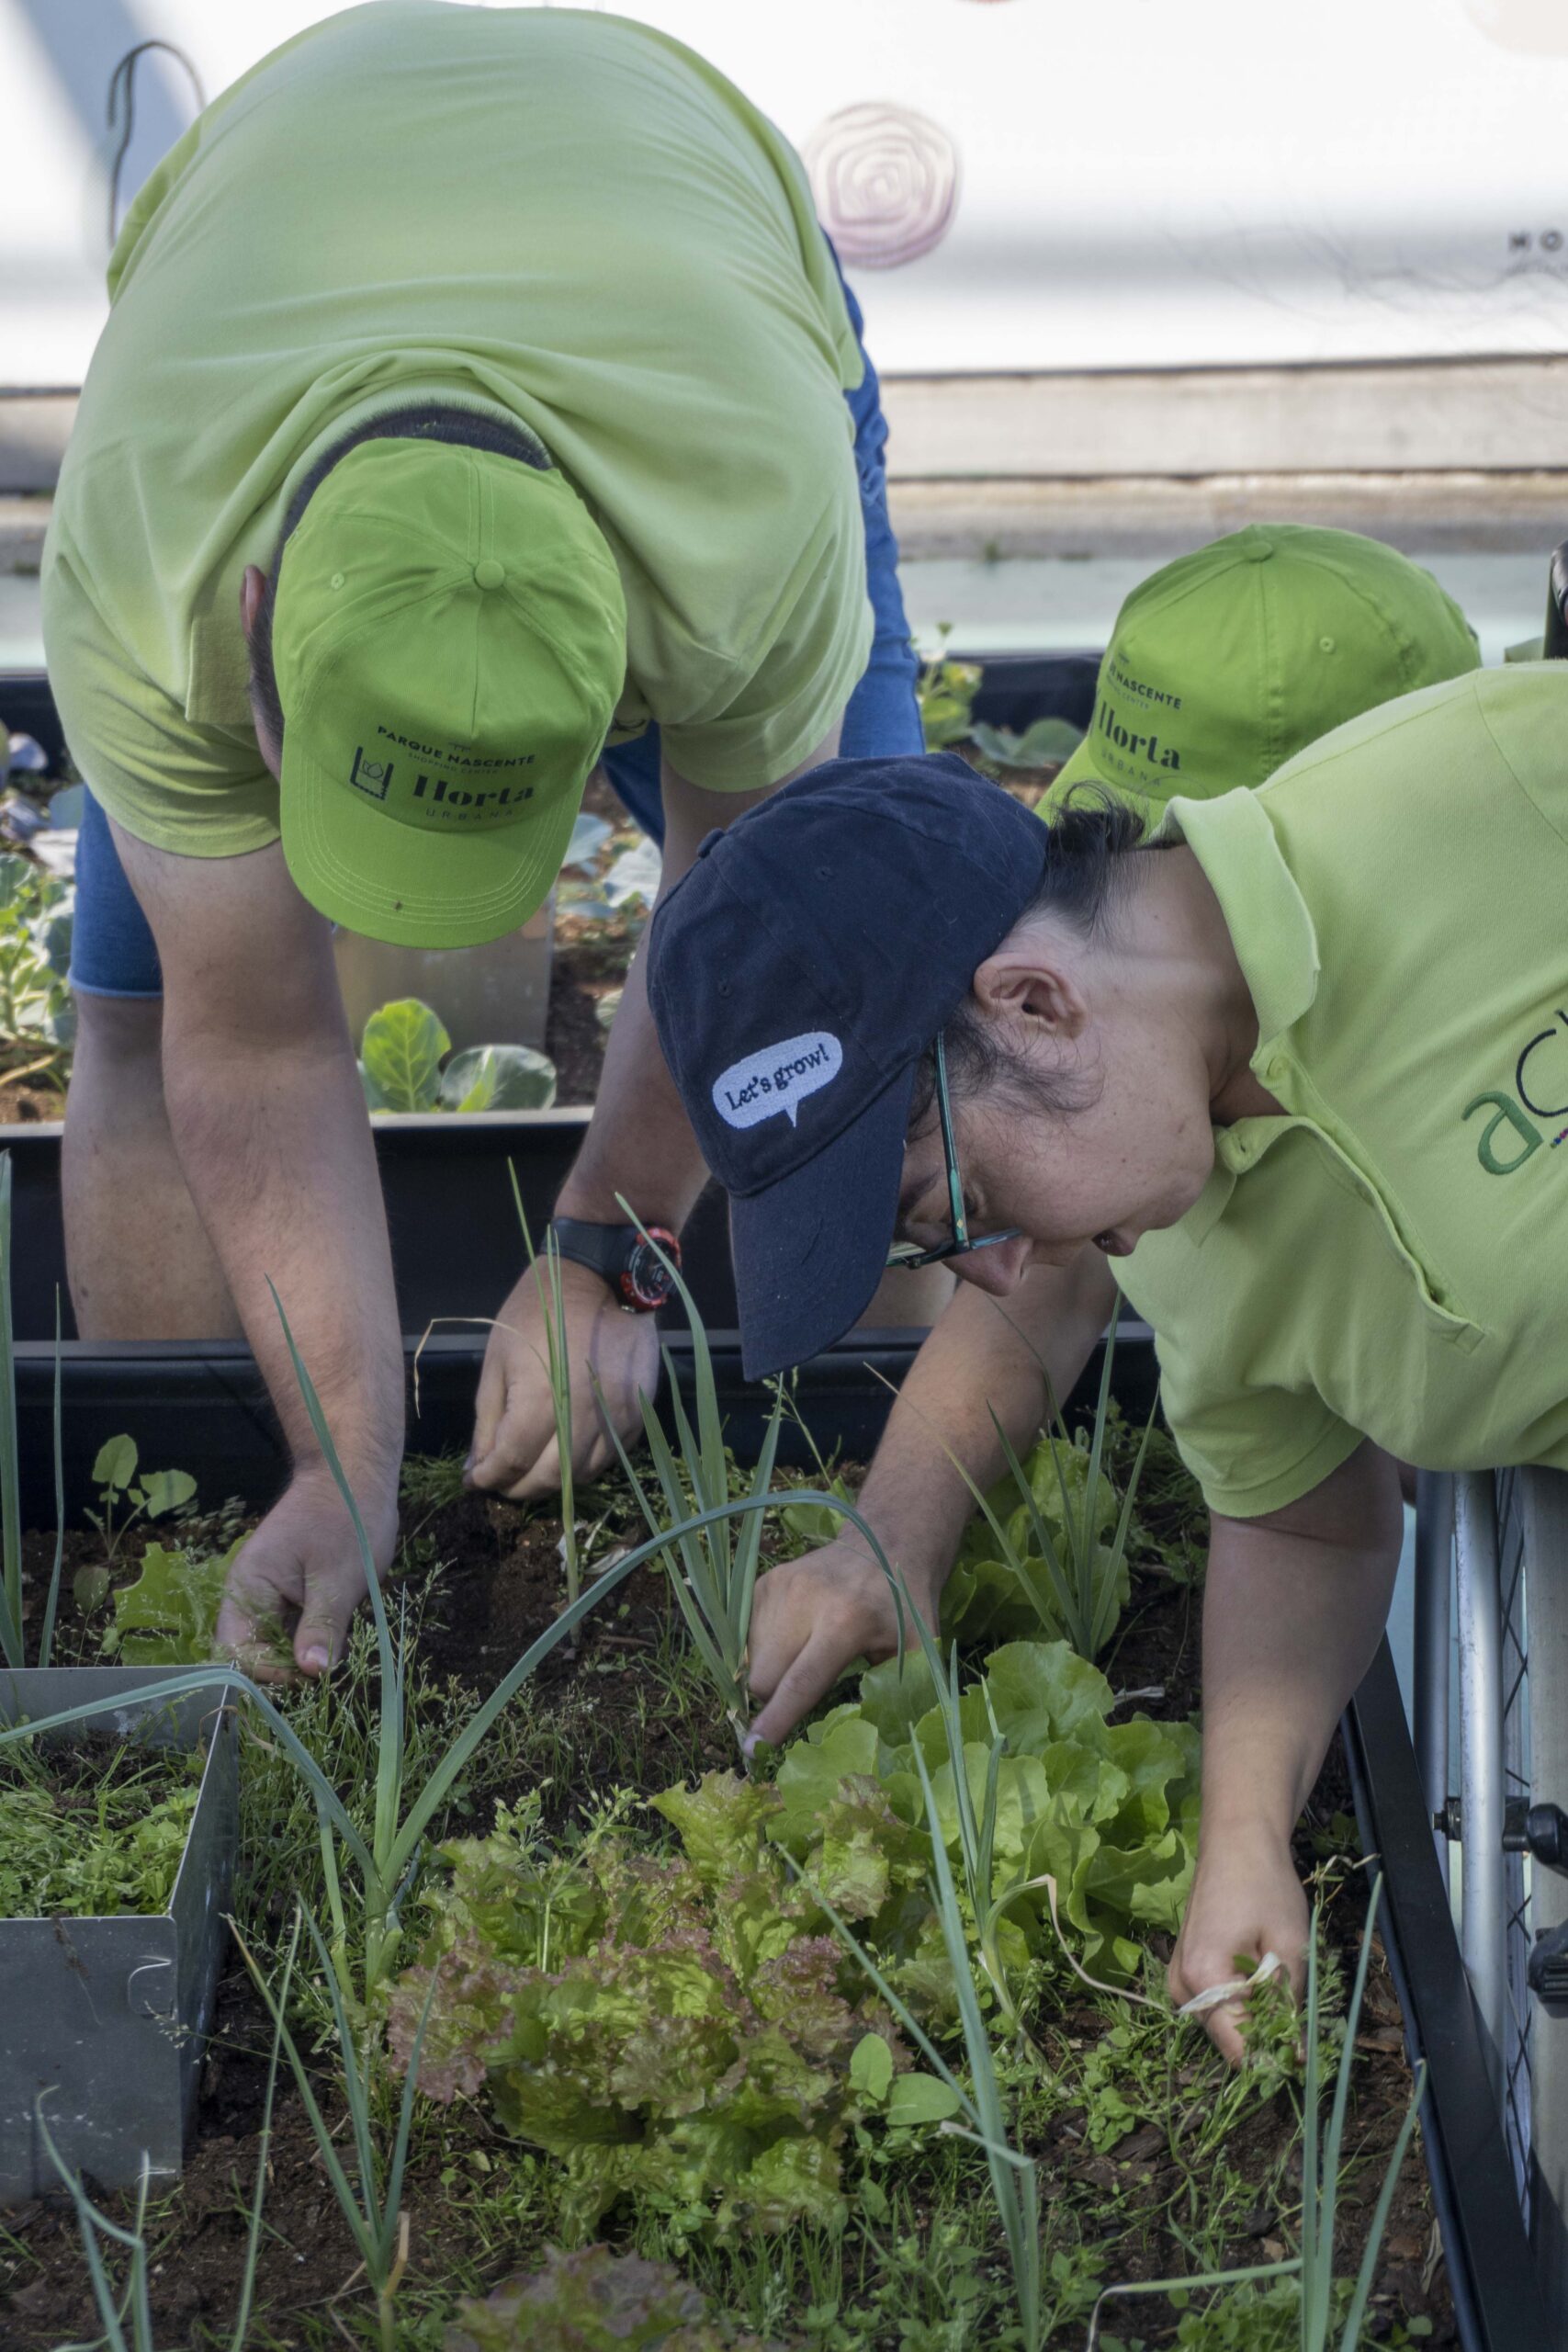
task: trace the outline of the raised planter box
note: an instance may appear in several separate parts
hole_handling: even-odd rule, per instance
[[[161,1702],[158,1669],[110,1667],[0,1671],[0,1721],[35,1720],[101,1698],[102,1712],[57,1737],[63,1741],[95,1731],[154,1747],[208,1747],[195,1811],[168,1909],[160,1915],[0,1918],[0,2205],[57,2191],[61,2186],[36,2125],[36,2105],[42,2094],[51,2135],[67,2165],[106,2190],[135,2186],[145,2159],[154,2184],[178,2175],[224,1949],[238,1831],[237,1736],[220,1685]]]

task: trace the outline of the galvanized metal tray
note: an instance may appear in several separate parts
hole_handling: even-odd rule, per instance
[[[91,1719],[51,1736],[66,1740],[94,1732],[150,1745],[208,1749],[195,1812],[167,1912],[158,1915],[0,1918],[0,2204],[60,2189],[35,2118],[40,2096],[53,2141],[70,2167],[106,2190],[134,2185],[145,2159],[154,2183],[178,2175],[225,1946],[238,1831],[237,1731],[222,1684],[160,1700],[167,1668],[103,1668],[0,1670],[0,1721],[38,1720],[83,1703],[103,1702]]]

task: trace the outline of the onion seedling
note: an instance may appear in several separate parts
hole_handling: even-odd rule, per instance
[[[695,1429],[685,1408],[668,1349],[663,1353],[679,1450],[671,1446],[649,1396],[637,1395],[646,1435],[666,1516],[663,1521],[600,1397],[601,1408],[623,1469],[651,1532],[667,1554],[673,1589],[693,1641],[746,1755],[749,1643],[754,1592],[784,1406],[783,1385],[778,1385],[749,1490],[750,1514],[737,1530],[721,1515],[701,1530],[675,1538],[674,1524],[689,1516],[694,1498],[699,1511],[716,1510],[730,1501],[730,1462],[724,1440],[712,1360],[702,1318],[678,1268],[623,1202],[619,1202],[669,1272],[687,1315],[693,1343]]]

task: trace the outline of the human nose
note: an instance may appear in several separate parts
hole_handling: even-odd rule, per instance
[[[992,1295],[1005,1297],[1017,1288],[1026,1273],[1034,1248],[1028,1236],[1020,1234],[1010,1240],[984,1249],[955,1255],[949,1262],[955,1276]]]

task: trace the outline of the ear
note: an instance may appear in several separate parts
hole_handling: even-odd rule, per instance
[[[1082,1036],[1089,1022],[1089,1005],[1072,961],[1063,956],[1057,944],[1035,929],[1012,934],[976,972],[971,990],[988,1017],[1010,1020],[1023,1029],[1064,1045]]]
[[[244,571],[241,584],[240,604],[243,630],[247,642],[251,640],[254,629],[256,617],[268,584],[267,576],[258,566],[247,565]]]

